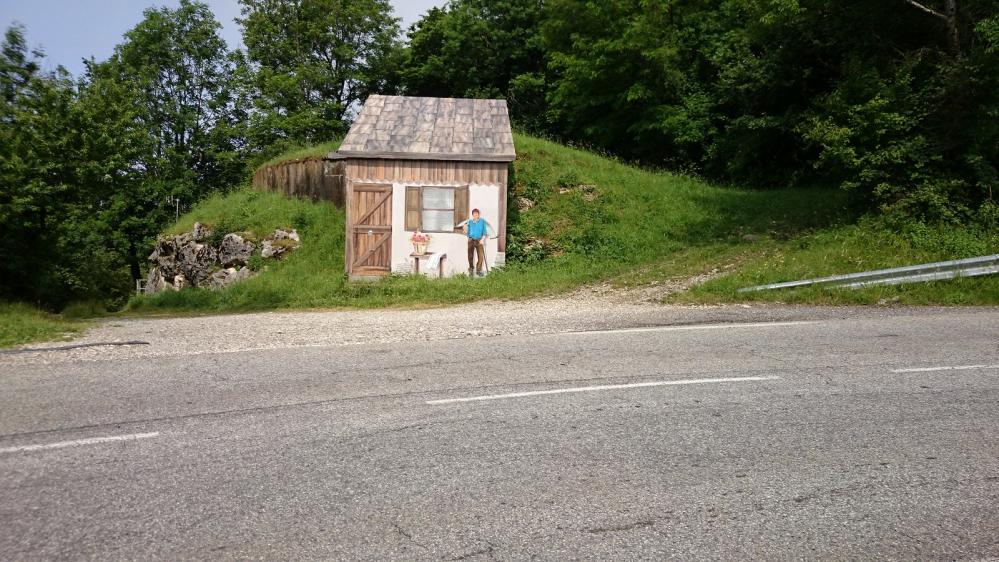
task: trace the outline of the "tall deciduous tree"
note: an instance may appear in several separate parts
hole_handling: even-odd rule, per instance
[[[144,19],[128,33],[108,61],[90,64],[81,103],[89,116],[100,112],[101,99],[113,99],[117,104],[106,109],[106,121],[92,120],[87,131],[118,127],[118,143],[95,150],[96,161],[109,165],[109,181],[116,182],[104,212],[114,221],[116,246],[127,257],[133,277],[138,277],[145,247],[170,217],[166,199],[173,196],[191,204],[208,194],[235,185],[244,175],[242,148],[239,127],[246,114],[235,102],[234,63],[219,32],[221,27],[205,3],[182,0],[177,8],[152,8],[145,11]],[[137,142],[124,143],[124,139],[133,139],[138,132],[145,133],[142,150],[135,150]]]
[[[725,0],[718,2],[650,2],[643,0],[550,0],[543,30],[551,74],[550,108],[563,134],[653,164],[690,170],[725,181],[764,186],[838,182],[874,207],[932,220],[963,221],[992,204],[986,186],[994,185],[999,158],[994,124],[997,99],[994,68],[996,55],[990,46],[995,0]]]
[[[246,115],[235,104],[234,65],[225,42],[219,34],[221,27],[206,4],[192,0],[182,0],[177,8],[152,8],[145,11],[144,19],[125,35],[125,41],[117,47],[111,59],[94,67],[92,72],[96,76],[128,82],[138,95],[135,101],[141,110],[138,117],[154,142],[152,150],[143,162],[147,174],[151,180],[177,184],[178,194],[197,199],[207,190],[224,187],[239,179],[242,169],[232,164],[232,154],[239,149],[240,140],[233,130]]]
[[[406,92],[413,95],[477,97],[502,97],[508,99],[513,120],[533,130],[543,128],[545,121],[546,60],[540,30],[544,9],[544,0],[454,0],[442,8],[433,8],[408,30],[409,42],[401,75],[402,84]]]
[[[81,196],[73,188],[72,168],[67,159],[74,147],[71,120],[73,101],[72,83],[63,68],[47,74],[40,71],[42,52],[27,49],[23,26],[11,26],[5,33],[0,49],[0,222],[4,235],[4,243],[0,245],[0,297],[20,297],[38,301],[57,283],[52,266],[56,261],[54,248],[58,243],[61,226],[79,202]]]
[[[368,95],[394,89],[391,81],[400,51],[398,23],[387,0],[240,0],[243,15],[240,19],[255,100],[251,131],[253,143],[260,148],[277,143],[312,143],[326,141],[345,132],[350,111]]]
[[[225,44],[218,35],[219,26],[205,4],[183,0],[177,9],[148,9],[142,22],[129,32],[107,62],[88,61],[86,74],[75,84],[63,69],[48,74],[39,71],[42,53],[31,53],[25,45],[23,28],[13,27],[6,33],[0,53],[0,219],[7,242],[0,247],[0,297],[26,299],[56,307],[75,299],[124,299],[130,292],[131,278],[138,278],[150,241],[173,216],[173,207],[165,198],[177,195],[190,204],[212,191],[229,187],[244,176],[242,142],[236,133],[242,118],[234,101],[232,67]]]

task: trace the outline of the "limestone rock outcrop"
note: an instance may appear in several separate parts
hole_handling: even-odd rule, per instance
[[[207,224],[196,223],[191,231],[179,235],[162,237],[156,241],[149,259],[153,265],[147,276],[144,293],[153,294],[168,290],[179,290],[187,287],[221,289],[250,278],[256,274],[252,265],[255,256],[259,256],[259,260],[271,260],[276,259],[300,247],[300,237],[295,229],[277,229],[266,236],[259,246],[255,243],[252,233],[227,233],[218,239]]]
[[[211,245],[193,242],[180,247],[177,254],[178,264],[180,271],[191,285],[199,286],[210,277],[216,266],[217,250]]]
[[[249,268],[244,266],[239,269],[232,267],[215,271],[211,276],[210,281],[210,287],[216,289],[224,288],[236,283],[252,277],[253,273]]]
[[[234,233],[229,233],[224,236],[218,250],[218,262],[225,268],[230,268],[236,266],[244,266],[248,263],[256,248],[253,242],[244,239],[241,235]]]
[[[299,237],[297,231],[293,230],[288,231],[277,229],[261,243],[261,256],[264,258],[278,257],[299,247],[300,243]]]
[[[150,269],[145,286],[145,292],[149,294],[154,294],[162,291],[167,288],[167,282],[160,267],[154,267]]]

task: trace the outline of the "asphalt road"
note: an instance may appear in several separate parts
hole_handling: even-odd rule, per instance
[[[18,364],[0,362],[0,560],[67,559],[616,559],[980,559],[999,557],[999,309],[770,323],[688,325],[587,332],[165,356],[147,359]]]

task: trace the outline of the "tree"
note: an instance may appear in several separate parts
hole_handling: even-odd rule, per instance
[[[72,106],[72,84],[63,68],[47,74],[40,71],[43,52],[27,50],[23,27],[16,25],[7,29],[0,50],[0,182],[0,221],[4,234],[4,244],[0,245],[0,297],[22,296],[36,301],[44,298],[55,281],[52,266],[58,259],[52,250],[58,239],[60,226],[78,202],[78,194],[72,190],[72,170],[65,157],[73,147],[70,115]]]
[[[945,0],[945,5],[943,13],[937,11],[929,7],[914,0],[904,0],[911,6],[942,21],[946,27],[947,33],[948,44],[952,53],[958,53],[961,49],[960,33],[959,29],[957,0]]]
[[[147,248],[163,226],[173,219],[173,208],[165,198],[177,195],[190,204],[214,191],[228,188],[245,174],[243,147],[237,133],[242,117],[234,99],[232,63],[218,32],[219,26],[205,4],[182,0],[178,9],[147,9],[143,21],[130,31],[108,61],[89,61],[84,76],[75,84],[62,68],[50,73],[40,72],[42,53],[28,52],[22,27],[8,29],[0,53],[0,219],[7,241],[0,251],[0,297],[26,299],[57,308],[77,298],[122,301],[131,293],[132,280],[139,277]]]
[[[442,8],[433,8],[408,30],[409,43],[401,72],[401,81],[405,91],[412,95],[484,98],[507,98],[512,118],[522,126],[536,130],[545,128],[546,59],[540,29],[544,11],[542,0],[454,0]]]
[[[77,148],[75,178],[77,189],[87,192],[86,218],[89,226],[86,231],[100,237],[104,248],[126,262],[132,279],[140,278],[143,252],[149,241],[172,217],[165,200],[167,195],[193,192],[182,174],[176,182],[163,181],[158,175],[166,173],[170,161],[158,154],[164,144],[161,137],[151,134],[148,126],[149,108],[141,102],[147,96],[136,80],[122,80],[115,64],[100,64],[90,61],[79,89],[74,110],[74,125],[81,134],[82,141]]]
[[[240,0],[242,16],[238,21],[242,24],[248,70],[254,94],[254,112],[251,117],[250,135],[254,146],[260,149],[276,143],[315,143],[327,141],[346,132],[349,112],[370,94],[391,91],[391,80],[400,49],[398,23],[387,0],[292,0],[281,2],[266,0]]]
[[[182,0],[177,8],[152,8],[145,11],[143,20],[125,35],[125,40],[107,61],[89,64],[79,102],[83,116],[94,116],[84,126],[99,146],[87,145],[93,167],[105,166],[104,175],[88,174],[88,181],[107,182],[102,213],[115,228],[113,238],[115,250],[126,256],[133,277],[138,278],[145,250],[164,224],[172,218],[166,198],[178,198],[191,204],[211,193],[227,189],[244,178],[245,170],[239,127],[246,113],[235,104],[234,63],[219,33],[221,27],[205,3]],[[99,131],[115,131],[111,134],[93,134]]]
[[[999,148],[995,117],[999,108],[999,82],[996,75],[996,52],[989,52],[988,22],[996,20],[994,1],[985,0],[937,0],[918,3],[901,0],[894,2],[882,1],[871,7],[856,4],[844,6],[850,17],[825,8],[838,16],[824,25],[814,16],[805,21],[828,34],[825,56],[839,48],[839,70],[825,91],[817,93],[801,117],[802,144],[814,151],[814,169],[824,178],[839,182],[874,208],[885,212],[926,221],[956,223],[981,220],[995,204],[990,191],[997,183]]]
[[[206,4],[191,0],[182,0],[177,9],[163,8],[147,9],[141,22],[125,34],[125,39],[108,61],[92,66],[91,75],[128,82],[138,95],[135,101],[142,109],[138,117],[154,142],[151,153],[142,161],[149,179],[177,185],[175,194],[196,200],[212,189],[224,188],[241,179],[242,167],[232,165],[232,153],[239,151],[240,140],[231,131],[245,116],[243,110],[235,106],[234,65],[225,42],[218,33],[221,27]]]
[[[870,207],[927,220],[959,222],[972,219],[990,198],[988,186],[995,185],[997,158],[995,110],[999,96],[994,71],[996,54],[991,49],[994,0],[952,0],[726,0],[719,2],[680,2],[550,0],[543,28],[550,73],[549,108],[562,134],[650,164],[691,171],[728,182],[760,186],[840,183]]]

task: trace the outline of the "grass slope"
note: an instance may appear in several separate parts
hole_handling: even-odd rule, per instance
[[[302,235],[302,248],[251,280],[221,291],[191,290],[132,299],[130,310],[238,311],[283,308],[364,307],[434,305],[488,298],[514,298],[566,290],[588,282],[607,279],[621,286],[720,271],[728,274],[675,298],[679,302],[723,302],[748,298],[808,302],[876,302],[886,296],[905,302],[999,302],[996,279],[884,290],[769,293],[746,297],[735,292],[738,286],[970,255],[990,247],[995,239],[976,233],[921,233],[894,233],[871,221],[857,225],[846,209],[846,197],[837,188],[758,191],[715,186],[696,179],[639,169],[595,154],[524,135],[516,135],[518,158],[513,167],[508,237],[508,266],[483,279],[432,280],[413,276],[392,276],[376,283],[348,284],[344,274],[344,213],[327,203],[312,203],[248,189],[204,201],[170,230],[184,232],[196,221],[222,226],[228,230],[268,231],[278,227],[296,227]]]
[[[86,325],[81,322],[67,320],[59,316],[43,312],[28,305],[17,303],[0,303],[0,347],[5,347],[39,341],[48,341],[66,339],[82,330]]]
[[[764,244],[761,251],[731,274],[708,282],[669,299],[677,303],[714,303],[744,301],[761,301],[818,304],[887,304],[894,303],[916,305],[999,305],[999,276],[993,276],[893,286],[880,286],[857,289],[807,287],[790,290],[738,293],[741,287],[846,273],[993,254],[999,251],[999,233],[919,225],[892,226],[881,220],[865,219],[856,224],[840,226],[802,235],[778,244]]]

